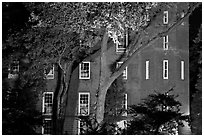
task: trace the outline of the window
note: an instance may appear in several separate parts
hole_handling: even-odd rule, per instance
[[[145,19],[148,23],[150,21],[149,14],[148,12],[145,16]]]
[[[42,109],[43,114],[50,115],[52,114],[52,110],[53,100],[53,92],[44,92],[43,101],[43,111]]]
[[[19,61],[15,60],[9,65],[8,70],[9,73],[8,74],[8,79],[14,79],[18,76],[19,68]]]
[[[163,79],[168,79],[168,60],[163,60]]]
[[[163,37],[163,48],[164,50],[168,50],[168,35],[167,35]]]
[[[90,93],[79,93],[79,103],[78,114],[81,115],[85,116],[89,115],[89,105],[90,97]]]
[[[47,79],[54,79],[54,64],[53,66],[50,70],[49,72],[46,76]]]
[[[80,62],[79,71],[79,79],[90,79],[90,62],[82,62],[81,64]]]
[[[87,128],[86,122],[82,120],[78,120],[78,135],[79,135],[85,134],[86,126]]]
[[[123,79],[127,79],[127,66],[123,72],[122,77],[123,75]],[[117,62],[117,64],[116,68],[118,68],[124,63],[122,62]]]
[[[124,96],[123,107],[126,111],[127,110],[128,102],[127,97],[127,93],[124,94]]]
[[[181,61],[181,79],[184,80],[184,61]]]
[[[125,35],[120,37],[119,38],[119,43],[116,43],[116,52],[119,53],[123,52],[121,53],[125,52],[126,48],[128,44],[128,33],[125,33]]]
[[[164,12],[163,20],[163,24],[168,24],[168,11],[164,11],[163,14]]]
[[[48,135],[52,134],[52,120],[50,119],[44,119],[43,122],[42,134]]]
[[[124,99],[122,103],[122,106],[125,111],[122,115],[123,116],[127,116],[127,112],[128,102],[127,98],[128,100],[127,95],[127,93],[124,94]],[[118,122],[117,123],[118,127],[122,129],[126,128],[127,126],[127,120],[122,120]]]
[[[146,67],[145,65],[146,69],[146,79],[149,79],[149,61],[146,61]]]

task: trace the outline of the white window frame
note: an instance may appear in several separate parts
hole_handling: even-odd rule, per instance
[[[11,63],[14,64],[18,64],[16,65],[12,65],[12,67],[10,63],[9,65],[8,70],[8,79],[13,79],[17,78],[19,70],[19,61],[15,60]],[[15,69],[12,68],[16,67],[15,68]],[[14,72],[16,73],[11,73]]]
[[[78,134],[79,135],[80,135],[81,129],[80,125],[81,123],[80,124],[81,120],[78,120],[78,132],[77,130]]]
[[[168,60],[163,60],[163,79],[168,79]],[[165,75],[166,73],[166,77]]]
[[[52,113],[45,113],[45,107],[46,109],[45,105],[48,103],[45,103],[45,94],[51,94],[52,96],[52,106],[53,104],[53,92],[44,92],[43,95],[42,108],[42,114],[47,115],[52,115]]]
[[[148,12],[145,16],[145,19],[148,23],[150,21],[149,14]]]
[[[122,105],[123,103],[123,108],[127,111],[123,114],[122,115],[122,116],[126,116],[127,118],[128,101],[128,96],[126,92],[124,95],[124,99]],[[127,120],[120,120],[122,121],[118,121],[117,124],[119,128],[123,129],[127,128]]]
[[[126,48],[122,47],[124,48],[120,48],[119,45],[119,43],[116,43],[116,53],[124,53],[126,50]],[[128,45],[128,31],[126,31],[124,36],[125,40],[124,38],[125,42],[125,47],[129,46]]]
[[[184,80],[185,67],[184,61],[181,61],[181,80]]]
[[[126,92],[124,95],[124,102],[125,110],[127,110],[128,106],[128,96]],[[127,113],[126,114],[127,116]]]
[[[163,14],[164,14],[163,19],[163,24],[168,24],[168,11],[164,11]]]
[[[52,69],[51,68],[49,72],[46,76],[46,79],[54,79],[54,66],[53,64]]]
[[[45,135],[52,135],[50,134],[46,134],[44,133],[45,129],[45,128],[46,127],[42,126],[42,134]],[[47,118],[43,119],[43,125],[44,123],[44,121],[48,121],[48,120],[52,122],[52,119],[50,118]]]
[[[90,111],[90,93],[88,92],[80,92],[78,98],[78,115],[81,116],[85,116],[89,115]],[[80,101],[80,96],[83,95],[88,95],[88,105],[87,103],[88,107],[88,114],[84,115],[85,114],[81,114],[80,109],[81,111],[80,106],[81,106]]]
[[[149,65],[149,61],[148,59],[145,63],[145,69],[146,71],[145,75],[146,74],[145,78],[147,79],[145,80],[150,79],[149,72],[149,67],[150,69]]]
[[[127,65],[123,71],[123,75],[122,73],[123,79],[127,80],[127,67],[128,69]],[[124,63],[120,61],[121,62],[117,62],[117,64],[116,68],[118,68]]]
[[[163,37],[163,48],[164,50],[168,50],[168,43],[169,45],[168,40],[168,35],[167,35]]]
[[[83,62],[79,64],[79,79],[90,79],[90,66],[91,68],[90,63],[89,61],[83,61]],[[86,64],[84,63],[88,63],[89,68],[88,73],[88,77],[86,77],[82,76],[82,69],[81,71],[82,67],[82,64]]]
[[[81,133],[81,120],[78,120],[78,132],[77,130],[79,136]]]

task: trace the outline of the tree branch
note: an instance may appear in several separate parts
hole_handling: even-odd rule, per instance
[[[138,43],[134,46],[137,47],[136,45],[140,44],[139,45],[137,49],[136,48],[133,54],[129,56],[129,57],[118,69],[118,70],[113,73],[110,78],[108,82],[107,80],[107,83],[112,83],[117,77],[121,75],[126,66],[132,61],[137,54],[139,52],[150,45],[153,42],[161,37],[165,36],[166,34],[171,32],[172,31],[179,25],[187,18],[189,17],[194,10],[194,9],[200,5],[200,3],[199,3],[194,6],[190,8],[183,18],[179,19],[177,22],[172,25],[166,30],[158,34],[150,39],[144,43],[140,42],[142,43]],[[144,46],[139,46],[142,45]]]

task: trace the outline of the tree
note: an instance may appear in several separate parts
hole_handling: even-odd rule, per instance
[[[195,3],[189,4],[189,8],[185,10],[184,17],[178,19],[167,27],[160,26],[156,28],[152,25],[156,20],[157,15],[160,15],[163,8],[175,8],[176,3],[128,3],[124,2],[116,3],[83,3],[26,3],[27,7],[31,12],[31,22],[38,22],[31,27],[30,31],[22,37],[23,42],[21,41],[26,49],[30,51],[27,55],[34,62],[35,66],[41,62],[41,64],[47,65],[54,61],[62,70],[61,86],[60,91],[55,92],[54,98],[55,100],[60,93],[67,92],[68,86],[68,82],[67,78],[70,74],[65,71],[72,66],[76,51],[81,51],[81,49],[89,49],[85,53],[90,54],[91,48],[99,43],[101,52],[100,59],[101,66],[100,71],[100,84],[97,91],[96,118],[98,123],[102,122],[104,118],[104,109],[106,94],[108,89],[116,78],[120,76],[125,68],[137,54],[139,52],[150,45],[154,41],[163,36],[167,33],[173,30],[187,18],[200,3]],[[116,43],[120,43],[119,37],[124,35],[126,30],[130,36],[128,43],[126,60],[119,68],[112,72],[110,70],[106,62],[107,46],[108,40],[111,39]],[[146,20],[148,15],[151,21]],[[71,39],[73,35],[75,39]]]
[[[106,97],[105,108],[104,121],[109,122],[115,123],[120,121],[121,120],[123,115],[126,111],[124,107],[125,92],[124,83],[123,79],[120,76],[119,78],[115,80],[109,89],[108,89]]]
[[[183,120],[188,120],[188,116],[182,116],[184,115],[180,112],[180,108],[181,104],[180,102],[176,100],[177,95],[170,94],[173,89],[169,89],[171,90],[161,93],[155,92],[155,94],[152,94],[145,98],[141,104],[131,106],[128,112],[128,114],[132,116],[132,120],[128,123],[127,131],[127,134],[176,134],[178,126],[181,125]]]
[[[191,84],[191,89],[193,90],[191,94],[191,123],[192,133],[195,134],[202,134],[202,97],[202,72],[201,68],[202,58],[202,49],[201,51],[202,45],[202,28],[201,25],[198,31],[197,37],[194,39],[193,44],[190,50],[192,52],[191,55],[192,55],[191,58],[192,59],[191,62],[193,66],[194,64],[194,68],[193,68],[189,71],[194,72],[194,73],[195,76],[191,79],[195,80],[195,84],[194,81],[192,85]],[[198,75],[195,75],[196,74]]]
[[[27,73],[19,73],[17,79],[13,80],[9,80],[5,78],[1,81],[3,82],[2,87],[2,104],[3,102],[2,109],[2,133],[4,134],[8,134],[12,135],[15,134],[19,134],[24,135],[37,134],[36,129],[38,129],[42,124],[42,119],[41,114],[42,113],[37,110],[36,111],[36,106],[39,96],[40,93],[42,93],[43,86],[41,77],[35,75],[34,73],[33,77]],[[32,73],[32,70],[28,71]]]
[[[37,134],[36,131],[37,128],[42,125],[41,113],[36,110],[36,104],[38,100],[38,96],[41,92],[43,88],[43,81],[41,72],[35,73],[34,69],[29,69],[30,63],[24,55],[25,53],[22,46],[17,49],[15,46],[9,46],[7,41],[10,36],[26,28],[26,23],[28,20],[28,15],[29,13],[23,5],[22,3],[3,3],[3,36],[2,43],[3,41],[2,71],[2,102],[2,134]],[[19,59],[18,61],[21,66],[18,75],[15,79],[8,79],[8,67],[14,59]]]

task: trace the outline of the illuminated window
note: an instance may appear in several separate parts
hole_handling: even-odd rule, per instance
[[[164,50],[168,50],[168,35],[167,35],[163,37],[163,48]]]
[[[146,69],[146,79],[149,79],[149,61],[146,61],[146,67],[145,65]]]
[[[85,116],[89,115],[89,107],[90,97],[90,93],[79,93],[79,103],[78,114],[81,115]]]
[[[42,134],[47,135],[51,135],[52,133],[52,120],[50,119],[44,119],[43,122]]]
[[[8,79],[14,79],[18,76],[19,68],[19,61],[15,60],[9,65],[8,70],[9,73],[8,74]]]
[[[54,64],[53,66],[50,70],[49,72],[46,76],[47,79],[54,79]]]
[[[125,67],[125,68],[122,75],[123,77],[123,79],[127,79],[127,67]],[[119,68],[123,63],[124,62],[117,62],[117,66],[115,67]]]
[[[80,62],[79,69],[79,78],[82,79],[90,79],[90,62],[82,62],[81,64]]]
[[[163,14],[164,12],[163,20],[163,24],[168,24],[168,11],[164,11]]]
[[[163,79],[168,79],[168,60],[163,60]]]
[[[181,79],[184,80],[184,61],[181,61]]]
[[[116,43],[116,52],[118,53],[120,53],[123,52],[121,53],[125,52],[126,48],[128,44],[128,35],[126,32],[125,35],[120,37],[119,38],[119,43]]]
[[[51,115],[52,114],[53,100],[53,92],[44,92],[43,101],[43,108],[42,106],[43,110],[42,109],[43,114],[47,115]]]

